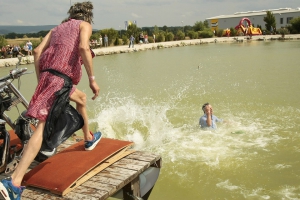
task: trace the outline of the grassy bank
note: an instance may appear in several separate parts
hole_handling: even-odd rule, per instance
[[[19,38],[15,39],[5,39],[7,40],[7,44],[12,45],[20,45],[25,44],[29,39],[33,44],[35,41],[38,42],[40,41],[40,38]]]

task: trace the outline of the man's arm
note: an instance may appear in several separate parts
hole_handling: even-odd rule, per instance
[[[80,25],[80,38],[79,51],[88,76],[89,78],[90,87],[92,90],[94,94],[95,95],[91,98],[94,100],[99,94],[100,89],[95,80],[93,69],[92,57],[90,52],[89,39],[92,33],[92,27],[89,23],[85,22],[82,22]]]
[[[47,35],[46,35],[42,41],[38,46],[38,47],[35,48],[33,52],[34,58],[34,63],[36,72],[37,80],[38,82],[39,80],[39,73],[40,75],[39,67],[39,63],[40,55],[49,47],[50,41],[52,31],[51,29]]]
[[[205,108],[205,113],[207,117],[206,122],[209,127],[211,127],[212,123],[212,110],[210,105],[207,105]]]

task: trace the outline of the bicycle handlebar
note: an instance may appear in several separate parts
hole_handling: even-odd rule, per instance
[[[14,79],[20,77],[22,74],[23,76],[23,73],[27,71],[27,68],[17,68],[15,69],[14,69],[10,71],[9,75],[5,76],[1,78],[0,77],[0,82],[2,82],[10,79]]]

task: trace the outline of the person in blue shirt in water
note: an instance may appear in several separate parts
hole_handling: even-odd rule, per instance
[[[218,122],[222,122],[223,120],[218,118],[214,115],[213,114],[213,110],[212,106],[208,103],[205,103],[202,107],[204,114],[201,118],[200,116],[199,124],[201,127],[202,128],[209,128],[216,129],[217,127],[216,123]]]

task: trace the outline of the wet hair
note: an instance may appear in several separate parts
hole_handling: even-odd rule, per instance
[[[205,103],[204,105],[203,103],[202,109],[205,114],[205,108],[208,104],[209,106],[209,103]]]
[[[93,8],[93,4],[89,1],[85,2],[79,3],[76,3],[71,6],[68,12],[69,16],[68,18],[62,21],[62,24],[70,19],[82,20],[91,24],[92,22],[93,24],[93,11],[92,13]]]

